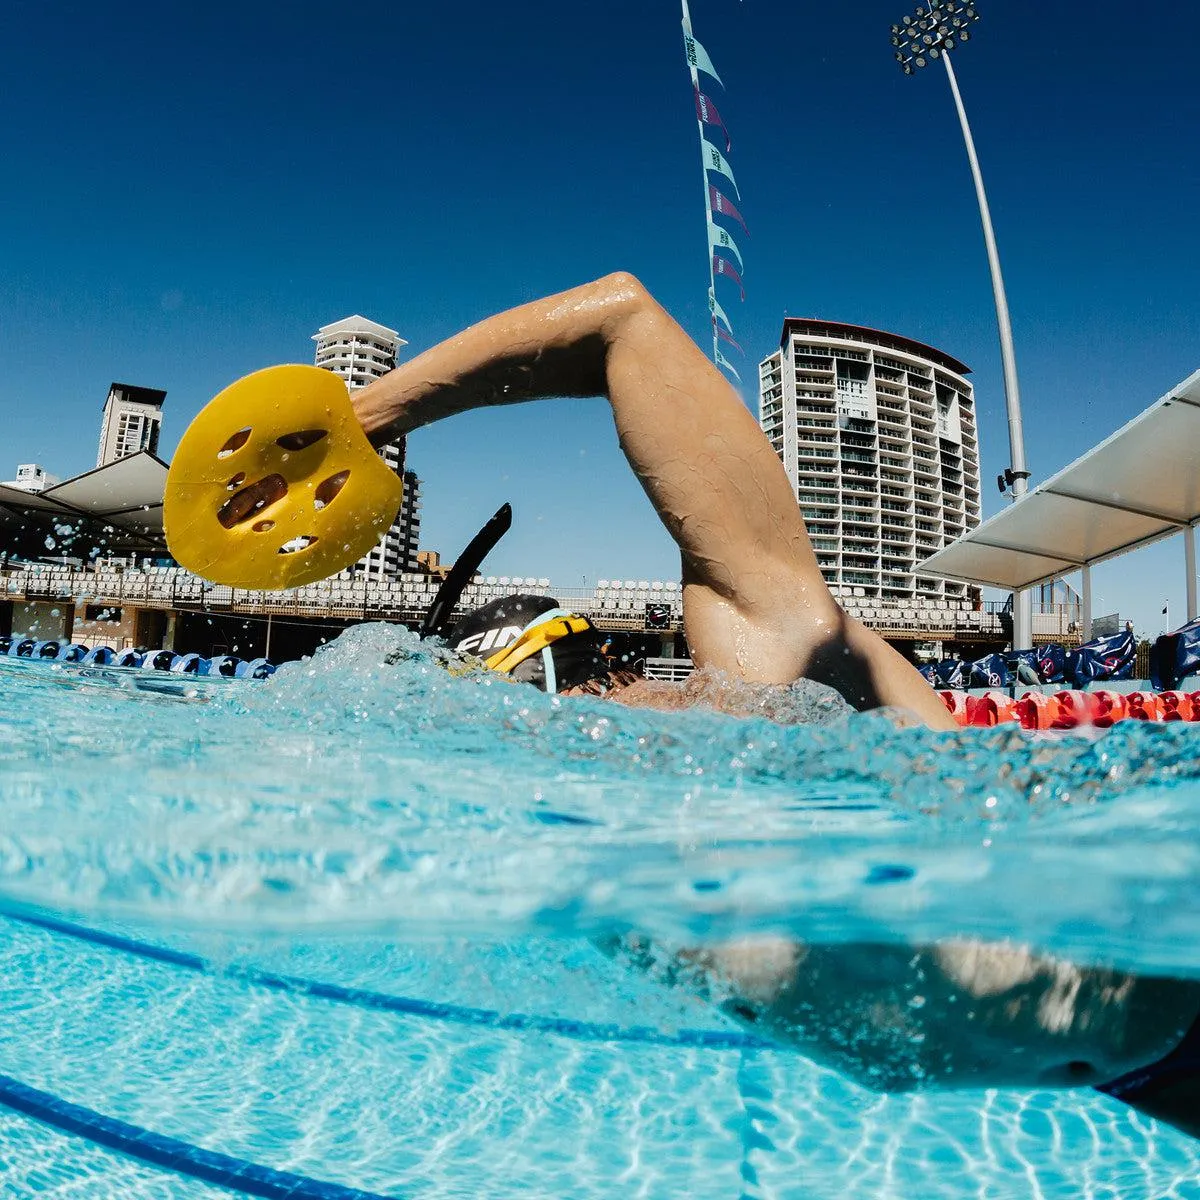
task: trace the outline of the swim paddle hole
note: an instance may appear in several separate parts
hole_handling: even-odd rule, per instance
[[[216,455],[218,459],[224,459],[230,456],[246,444],[252,433],[252,427],[243,427],[228,438]]]
[[[278,554],[286,555],[301,552],[307,550],[319,540],[317,536],[311,535],[301,535],[292,539],[279,548]]]
[[[217,519],[224,528],[231,529],[254,516],[269,505],[283,498],[289,489],[282,475],[274,474],[241,488],[224,503],[217,512]]]
[[[339,472],[323,480],[317,487],[314,494],[314,507],[319,510],[325,507],[332,502],[344,487],[350,476],[351,472],[347,469]]]
[[[289,451],[297,451],[305,449],[328,436],[328,430],[322,429],[309,429],[292,432],[282,435],[276,439],[276,444],[282,449]]]

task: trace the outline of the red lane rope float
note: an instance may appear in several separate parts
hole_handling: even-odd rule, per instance
[[[1128,716],[1133,719],[1149,721],[1161,721],[1163,717],[1163,706],[1158,695],[1151,692],[1134,692],[1127,695],[1127,708]]]
[[[960,727],[968,724],[968,697],[966,692],[954,690],[941,690],[938,694],[953,718]]]
[[[1026,692],[1016,703],[1014,709],[1016,717],[1022,728],[1035,731],[1048,730],[1054,727],[1053,723],[1058,707],[1052,702],[1052,698],[1040,692]]]
[[[981,696],[972,696],[964,691],[948,689],[936,692],[958,725],[985,728],[1013,722],[1028,730],[1063,730],[1091,726],[1107,728],[1119,721],[1127,719],[1157,722],[1172,721],[1200,723],[1200,691],[1187,693],[1179,691],[1122,693],[1105,689],[1089,692],[1070,689],[1050,694],[1030,691],[1015,699],[1000,691],[990,691]]]
[[[1093,705],[1093,724],[1102,728],[1107,728],[1128,716],[1127,697],[1122,693],[1106,690],[1100,690],[1090,694]]]
[[[992,727],[1017,720],[1015,699],[1002,692],[990,691],[981,697],[968,697],[967,706],[968,724],[975,727]]]
[[[1162,709],[1162,720],[1167,721],[1180,721],[1189,722],[1197,720],[1200,716],[1196,709],[1196,702],[1200,697],[1200,693],[1187,693],[1172,690],[1159,693],[1159,698]]]
[[[1093,724],[1094,708],[1088,693],[1074,690],[1064,690],[1053,694],[1050,698],[1053,711],[1053,715],[1051,727],[1055,729],[1070,729]]]

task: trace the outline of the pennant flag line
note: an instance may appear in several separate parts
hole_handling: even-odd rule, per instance
[[[740,375],[738,372],[721,353],[714,341],[714,355],[717,365],[729,371],[741,383]]]
[[[709,306],[713,335],[713,360],[718,367],[727,371],[741,384],[741,375],[720,351],[722,341],[744,354],[743,349],[734,337],[731,322],[716,297],[716,278],[720,274],[736,284],[744,303],[746,295],[740,271],[744,270],[743,258],[730,233],[715,222],[715,216],[726,217],[740,225],[748,237],[749,231],[745,221],[735,204],[719,189],[710,182],[709,171],[724,176],[740,205],[740,191],[728,162],[721,150],[710,140],[706,127],[719,128],[725,137],[725,154],[732,149],[731,135],[713,100],[701,89],[699,76],[702,72],[723,88],[723,83],[704,47],[693,35],[687,0],[681,0],[685,52],[693,91],[701,145],[710,264]]]
[[[694,92],[697,117],[701,123],[721,128],[726,138],[726,152],[731,151],[731,138],[728,130],[715,105],[709,97],[697,88]]]
[[[726,197],[713,185],[709,183],[709,201],[710,209],[713,213],[729,217],[739,223],[748,236],[749,231],[740,213],[730,200]]]
[[[744,354],[745,352],[738,342],[732,336],[732,335],[719,325],[714,318],[713,325],[716,336],[735,347],[740,353]]]
[[[745,300],[744,286],[740,275],[729,261],[714,253],[712,257],[712,267],[714,275],[722,275],[733,280],[739,288],[742,300]]]
[[[719,149],[706,139],[702,139],[702,153],[705,170],[717,172],[728,178],[740,201],[740,191],[729,165]]]
[[[710,285],[709,294],[709,302],[710,312],[713,318],[721,322],[725,325],[726,329],[732,332],[732,326],[726,314],[716,298],[714,289]]]
[[[702,46],[691,34],[686,21],[684,22],[686,55],[689,65],[693,68],[703,72],[713,78],[723,87],[725,87],[714,67],[709,56]]]
[[[727,231],[713,223],[710,217],[708,226],[710,245],[714,250],[721,249],[728,249],[737,261],[740,270],[744,270],[744,261],[738,249],[731,236]]]

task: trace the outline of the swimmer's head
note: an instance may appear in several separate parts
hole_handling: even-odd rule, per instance
[[[447,636],[448,644],[460,653],[482,659],[490,669],[506,674],[516,680],[530,683],[549,693],[558,693],[593,682],[608,682],[611,667],[602,652],[603,640],[586,617],[562,609],[552,597],[518,594],[490,602],[461,619]]]

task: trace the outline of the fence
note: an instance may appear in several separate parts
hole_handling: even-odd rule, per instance
[[[3,594],[15,601],[59,600],[183,611],[203,611],[356,620],[377,619],[416,623],[423,618],[441,583],[437,577],[413,574],[388,581],[338,577],[286,591],[248,590],[213,584],[178,567],[80,569],[49,564],[10,564],[3,575]],[[1003,642],[1011,629],[1000,604],[976,607],[968,600],[923,598],[920,602],[886,601],[866,597],[842,596],[838,600],[848,614],[893,640]],[[604,631],[673,634],[682,630],[682,588],[674,581],[599,581],[593,589],[552,589],[552,594],[564,605],[586,614]],[[490,577],[469,583],[454,611],[458,617],[492,600],[518,592],[551,593],[549,581],[543,578]],[[1046,605],[1034,614],[1034,636],[1039,640],[1078,644],[1079,636],[1069,605]]]

